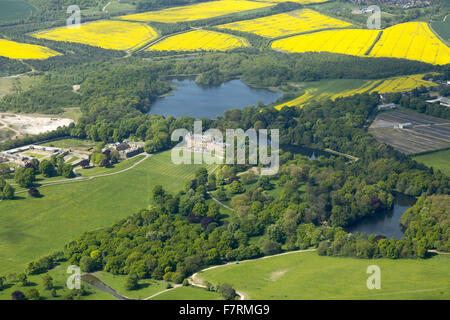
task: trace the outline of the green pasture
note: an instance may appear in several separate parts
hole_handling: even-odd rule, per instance
[[[61,300],[65,299],[65,295],[69,293],[69,290],[66,283],[68,278],[71,274],[67,273],[67,269],[70,263],[66,262],[47,272],[53,279],[53,284],[56,291],[56,296],[52,297],[50,290],[46,290],[43,285],[43,274],[39,275],[29,275],[28,280],[29,284],[26,286],[22,286],[22,284],[9,279],[11,275],[1,274],[0,275],[7,276],[6,284],[5,282],[3,289],[0,289],[0,300],[11,300],[11,293],[15,291],[21,291],[26,294],[29,290],[33,288],[38,290],[40,294],[41,300]],[[109,294],[94,288],[82,282],[82,283],[86,288],[89,293],[81,298],[84,300],[110,300],[115,298]]]
[[[179,287],[161,294],[154,297],[150,300],[221,300],[221,296],[217,292],[209,291],[205,289],[191,286],[185,287]]]
[[[201,278],[214,284],[223,283],[231,283],[236,290],[245,292],[250,299],[450,299],[450,271],[448,267],[450,262],[450,255],[441,255],[425,260],[400,259],[396,260],[384,259],[358,259],[339,257],[330,257],[320,256],[315,252],[300,252],[230,265],[210,270],[199,274]],[[366,272],[369,265],[378,265],[381,271],[381,289],[368,289],[366,283],[369,276]]]
[[[172,163],[170,151],[153,155],[148,159],[131,170],[115,175],[93,179],[93,180],[54,185],[40,188],[42,198],[32,198],[26,193],[17,194],[16,200],[7,200],[0,202],[0,274],[7,272],[21,272],[28,262],[55,251],[63,249],[64,245],[86,231],[108,226],[120,219],[135,213],[151,204],[151,190],[156,184],[160,184],[170,192],[176,192],[180,190],[188,179],[192,178],[199,165],[176,165]]]
[[[139,280],[137,289],[133,290],[127,290],[125,285],[127,276],[123,275],[114,275],[107,272],[102,271],[97,273],[96,272],[96,276],[113,289],[118,293],[129,298],[138,299],[143,299],[148,297],[158,292],[165,290],[168,282],[151,279],[141,279]]]
[[[442,150],[444,151],[440,151],[422,155],[411,157],[415,160],[428,166],[429,167],[433,167],[434,169],[438,169],[445,174],[450,176],[450,150]]]
[[[25,1],[19,0],[0,0],[0,23],[4,23],[16,21],[20,20],[25,19],[32,15],[36,10],[34,7]]]

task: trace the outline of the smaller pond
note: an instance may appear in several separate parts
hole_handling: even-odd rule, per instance
[[[237,108],[241,109],[250,105],[254,105],[260,101],[267,105],[277,100],[283,94],[265,89],[257,89],[248,86],[240,80],[233,80],[222,84],[216,87],[204,87],[197,85],[193,79],[186,79],[182,80],[174,80],[171,82],[178,87],[173,90],[171,95],[157,99],[150,108],[149,114],[153,114],[165,116],[173,116],[177,118],[183,116],[188,116],[198,118],[214,118],[220,115],[223,115],[226,110]]]
[[[382,235],[388,238],[402,239],[404,235],[400,221],[402,214],[408,209],[415,204],[416,200],[414,197],[398,194],[395,200],[393,209],[387,211],[387,212],[378,214],[374,216],[367,217],[347,228],[347,232],[364,232],[368,234]]]

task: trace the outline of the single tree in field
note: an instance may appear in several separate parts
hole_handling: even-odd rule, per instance
[[[86,159],[85,159],[81,161],[80,164],[80,165],[83,169],[89,166],[90,165],[90,161]]]
[[[6,280],[6,277],[2,276],[0,276],[0,291],[2,290]]]
[[[19,291],[15,291],[11,293],[12,300],[26,300],[25,294],[23,292]]]
[[[46,274],[45,274],[42,279],[44,288],[46,290],[51,290],[53,287],[53,279],[50,275]]]
[[[91,154],[90,159],[95,165],[100,167],[102,166],[106,166],[108,162],[107,156],[106,155],[102,153],[97,153],[95,152]]]
[[[66,178],[74,178],[75,176],[72,165],[67,163],[64,163],[61,167],[61,175]]]
[[[57,173],[54,166],[51,161],[47,160],[42,160],[40,164],[39,165],[39,169],[42,174],[46,177],[52,177],[56,175]]]
[[[38,290],[34,288],[31,289],[27,292],[26,297],[29,300],[39,300],[40,298],[40,294]]]
[[[34,181],[35,181],[35,176],[34,169],[32,168],[26,168],[28,169],[22,168],[20,168],[15,171],[14,178],[17,183],[22,187],[24,188],[28,188],[32,186]]]
[[[236,296],[236,293],[231,284],[226,283],[218,285],[218,290],[217,290],[225,300],[234,300]]]
[[[30,196],[35,197],[39,197],[40,195],[40,193],[38,189],[34,187],[33,187],[29,189],[28,192]]]
[[[21,286],[26,286],[28,285],[28,281],[27,276],[25,273],[21,273],[17,276],[17,280],[23,285]]]
[[[11,185],[7,184],[3,187],[3,198],[6,199],[10,200],[14,198],[15,189],[11,186]]]
[[[133,272],[129,274],[126,279],[126,289],[129,290],[136,290],[138,286],[138,279],[137,275]]]

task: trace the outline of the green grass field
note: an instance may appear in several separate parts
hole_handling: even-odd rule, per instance
[[[433,167],[434,169],[438,169],[445,174],[449,176],[450,176],[450,150],[442,150],[444,151],[440,151],[418,156],[413,157],[411,158],[430,167]]]
[[[136,7],[134,4],[130,3],[115,1],[111,1],[111,4],[107,6],[106,11],[111,14],[112,14],[125,11],[131,11],[136,9]]]
[[[334,80],[323,80],[307,82],[297,83],[291,83],[291,85],[299,88],[297,95],[299,97],[306,93],[310,93],[312,95],[309,99],[326,99],[336,94],[349,90],[354,90],[360,87],[369,80],[351,79],[336,79]],[[278,100],[272,104],[275,106],[281,104]],[[287,102],[293,99],[291,98],[282,102]]]
[[[15,21],[28,18],[31,14],[37,10],[32,6],[26,2],[21,0],[0,0],[0,23],[3,23]]]
[[[144,159],[145,155],[142,154],[132,158],[123,160],[120,162],[116,164],[111,165],[111,167],[95,167],[83,169],[79,169],[75,172],[83,177],[89,177],[112,173],[120,171],[130,167],[131,166],[136,163],[143,159]]]
[[[450,299],[450,255],[441,255],[425,260],[398,259],[400,260],[378,259],[374,260],[318,256],[316,252],[301,252],[225,266],[200,273],[199,277],[214,284],[223,283],[231,283],[235,289],[247,293],[249,299]],[[365,284],[369,276],[366,272],[369,265],[378,265],[381,270],[381,290],[369,290]]]
[[[441,21],[432,22],[431,25],[432,29],[443,39],[448,43],[450,43],[450,19],[447,18],[445,22]]]
[[[119,219],[133,214],[146,207],[150,204],[151,191],[154,185],[160,184],[170,192],[176,192],[180,190],[187,180],[193,177],[194,172],[198,169],[199,165],[174,165],[170,159],[171,153],[170,151],[154,155],[131,170],[120,174],[81,182],[49,186],[44,188],[39,188],[43,198],[32,198],[26,193],[18,194],[18,200],[0,201],[0,274],[8,272],[20,272],[28,262],[55,251],[63,249],[64,245],[86,231],[109,226]]]
[[[20,154],[26,156],[31,156],[36,158],[40,160],[41,159],[45,157],[47,157],[50,155],[48,154],[44,154],[33,152],[24,152]]]
[[[0,97],[1,97],[8,94],[13,93],[14,84],[18,88],[22,90],[26,90],[32,86],[33,85],[38,83],[40,79],[40,77],[31,77],[26,75],[14,78],[0,78]]]
[[[138,285],[138,289],[134,290],[127,290],[125,286],[126,280],[126,276],[122,275],[114,275],[107,272],[102,271],[97,273],[96,272],[96,276],[120,294],[127,297],[137,299],[143,299],[166,289],[167,282],[150,279],[140,279]]]
[[[115,14],[121,12],[125,12],[132,11],[136,9],[136,5],[132,4],[133,3],[120,2],[116,0],[114,0],[106,7],[105,12],[106,12],[110,14]],[[95,15],[101,14],[103,9],[106,5],[100,5],[96,7],[92,7],[81,10],[82,15],[86,16]]]
[[[216,292],[206,291],[208,290],[196,287],[189,286],[187,287],[179,287],[161,294],[154,297],[150,300],[221,300],[221,296]]]
[[[65,139],[57,140],[41,144],[44,146],[49,146],[59,148],[71,149],[70,148],[78,150],[86,151],[94,147],[96,144],[95,142],[87,140],[76,139],[72,138],[67,138],[69,139]]]
[[[28,276],[29,285],[24,287],[21,284],[7,280],[2,291],[0,289],[0,300],[11,300],[11,293],[17,290],[21,291],[25,293],[32,288],[38,289],[42,300],[60,300],[64,299],[64,295],[68,293],[69,291],[66,284],[67,278],[71,275],[67,273],[67,268],[71,263],[66,262],[49,271],[48,273],[53,279],[53,284],[56,290],[57,296],[52,298],[51,291],[43,289],[43,274],[39,275],[34,275]],[[83,297],[83,299],[96,300],[111,300],[115,298],[109,294],[94,288],[84,283],[89,293],[89,294]]]

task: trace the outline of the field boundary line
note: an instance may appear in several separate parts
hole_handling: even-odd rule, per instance
[[[380,31],[377,35],[374,41],[367,51],[362,55],[367,56],[369,57],[372,51],[375,46],[380,40],[383,34],[384,30],[380,30]]]
[[[449,47],[450,45],[450,43],[442,38],[436,30],[434,30],[431,23],[427,23],[428,27],[433,34],[444,44]]]

